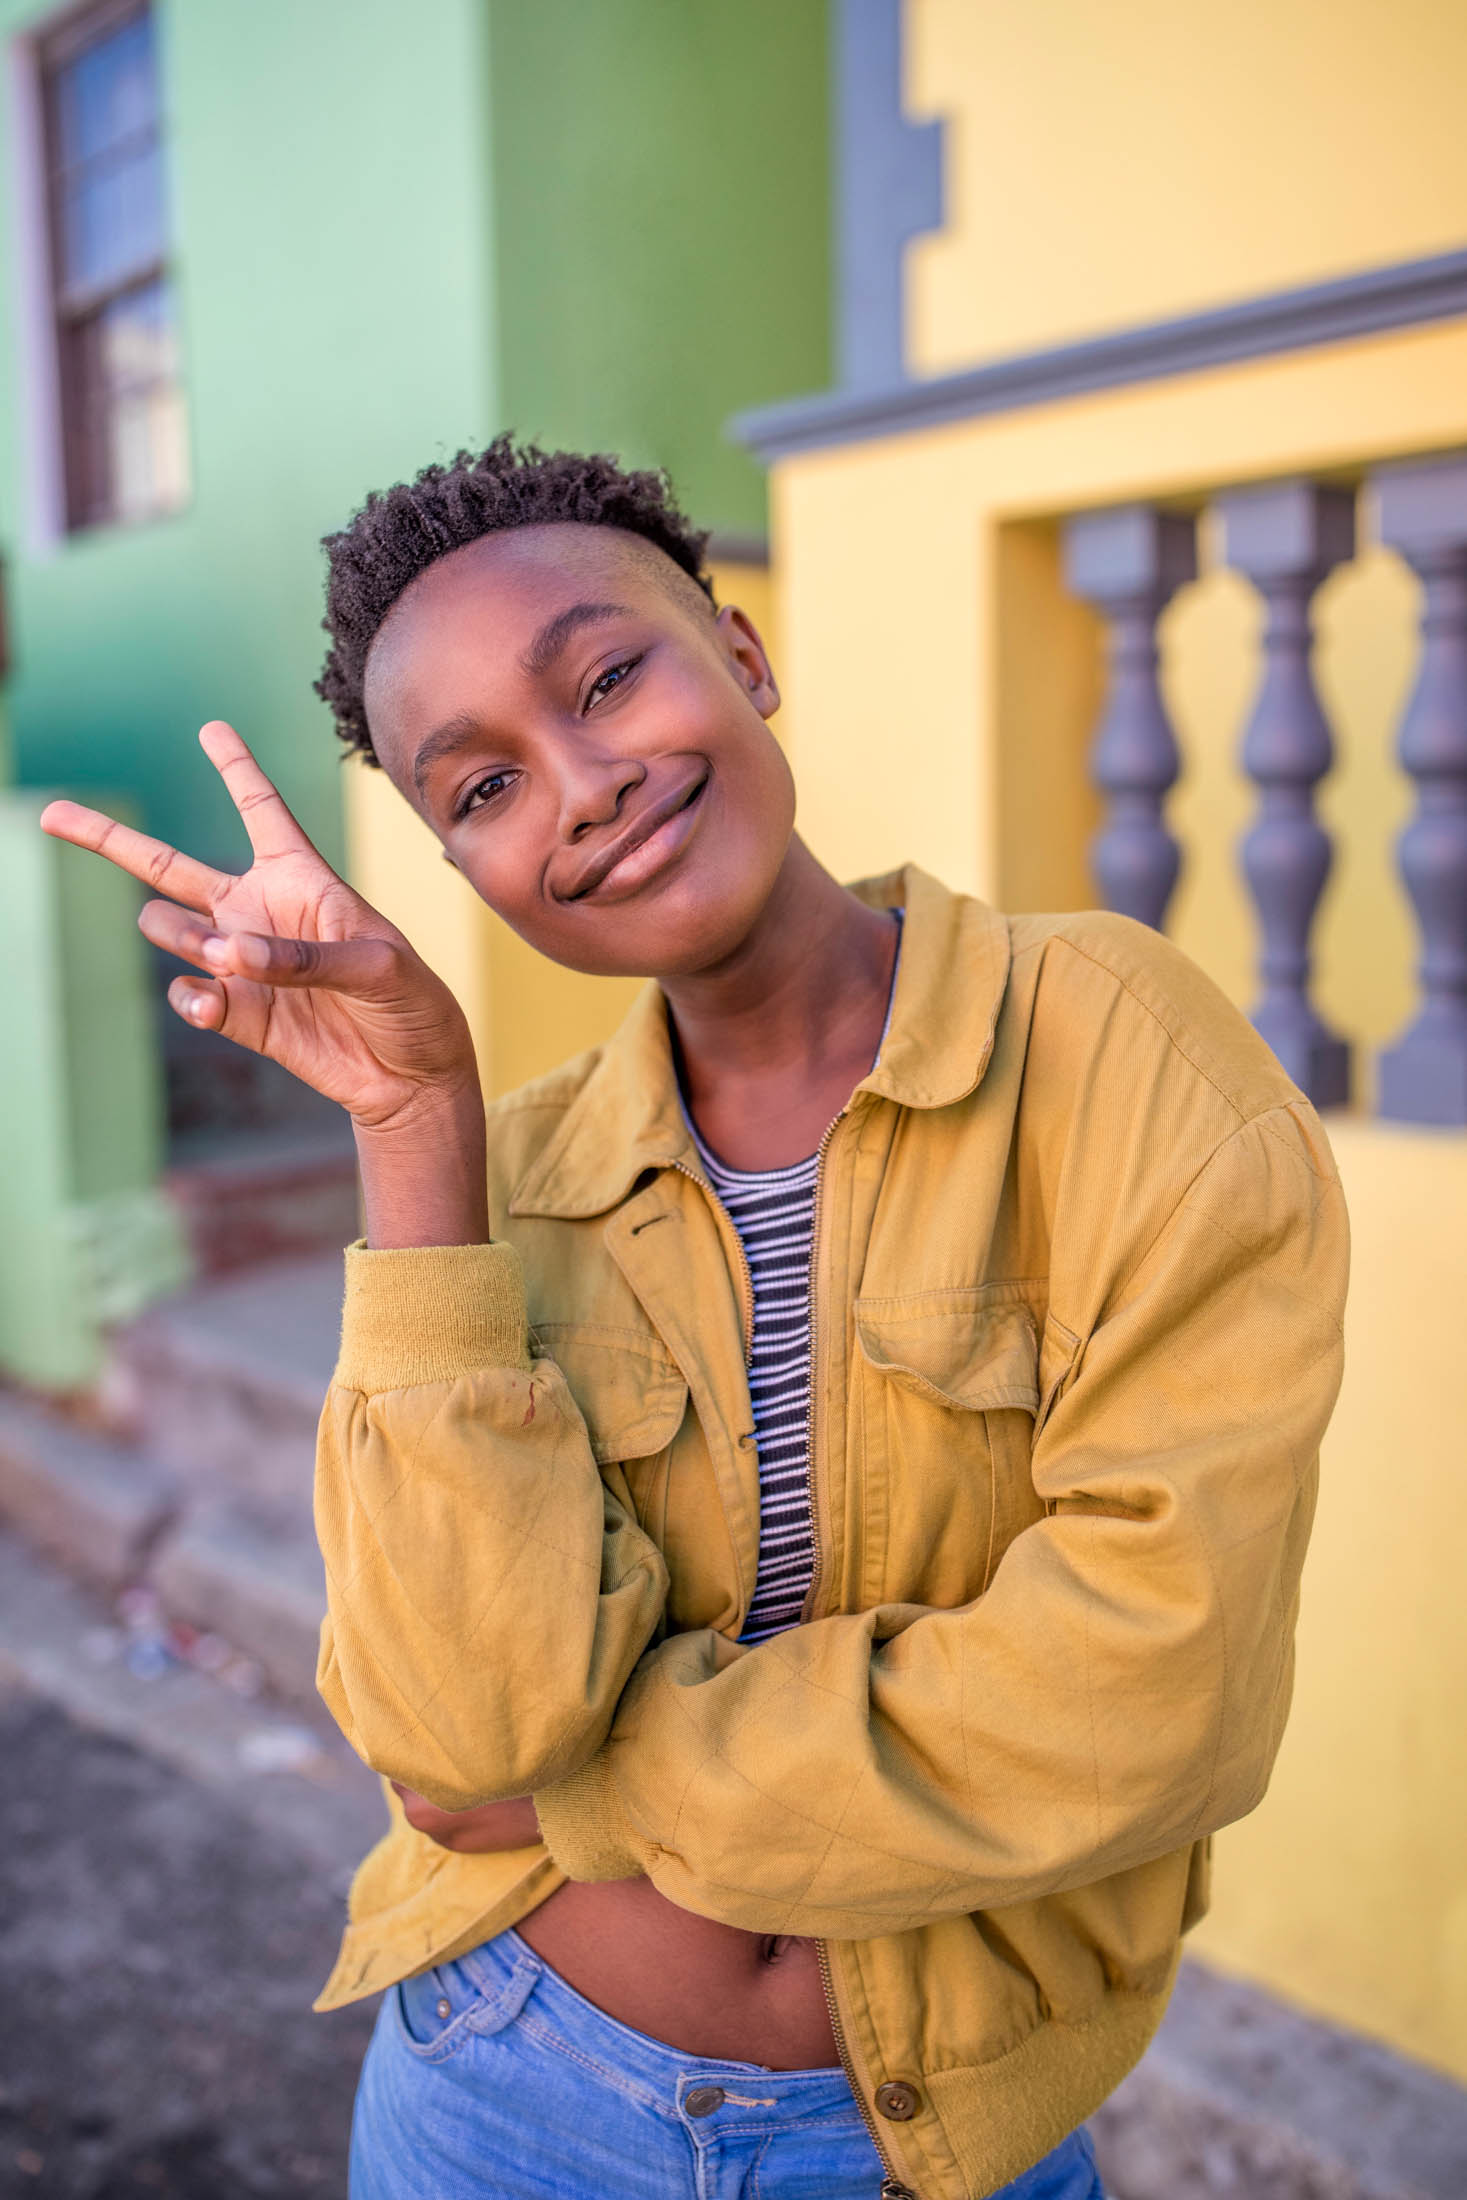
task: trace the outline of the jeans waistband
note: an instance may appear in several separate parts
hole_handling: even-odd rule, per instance
[[[719,2085],[733,2104],[802,2115],[826,2114],[848,2104],[853,2114],[860,2114],[842,2067],[774,2071],[754,2063],[706,2058],[684,2052],[625,2025],[594,2006],[558,1975],[511,1927],[458,1960],[463,1971],[478,1991],[494,2002],[512,1998],[524,2003],[533,1994],[542,2019],[564,2043],[622,2087],[640,2087],[657,2106],[681,2106],[688,2092],[700,2086]]]

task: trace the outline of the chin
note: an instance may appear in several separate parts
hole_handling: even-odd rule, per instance
[[[690,976],[717,967],[735,952],[747,935],[762,903],[747,907],[747,896],[739,895],[736,908],[725,902],[679,900],[643,911],[618,911],[622,923],[605,922],[599,937],[550,944],[532,941],[554,960],[589,975],[664,979]]]

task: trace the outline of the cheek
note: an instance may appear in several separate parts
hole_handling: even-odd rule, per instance
[[[782,860],[795,817],[795,786],[789,760],[770,730],[761,724],[759,734],[741,751],[735,771],[730,772],[723,809],[724,841],[737,843],[742,861],[757,860],[761,851],[776,869]]]

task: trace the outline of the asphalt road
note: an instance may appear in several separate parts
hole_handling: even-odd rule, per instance
[[[13,1685],[0,1701],[0,2200],[338,2200],[345,2192],[345,2153],[354,2080],[373,2017],[370,2006],[319,2017],[308,2006],[329,1965],[341,1916],[341,1890],[291,1846],[246,1821],[225,1795],[121,1741],[81,1727],[52,1705]]]

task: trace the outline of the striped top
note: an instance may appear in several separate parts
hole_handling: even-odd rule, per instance
[[[743,1245],[753,1286],[753,1340],[749,1379],[760,1478],[760,1529],[756,1586],[741,1639],[751,1644],[799,1623],[813,1573],[814,1551],[807,1476],[810,1381],[810,1293],[817,1155],[779,1169],[751,1172],[729,1169],[694,1134],[702,1164]]]
[[[743,1171],[728,1167],[710,1151],[683,1110],[711,1186],[729,1215],[746,1256],[753,1290],[754,1314],[749,1376],[760,1484],[760,1532],[755,1590],[740,1641],[755,1644],[800,1622],[814,1571],[814,1546],[809,1481],[811,1298],[814,1212],[819,1154],[770,1171]],[[876,1060],[891,1020],[890,997]],[[903,912],[892,911],[900,930]]]

